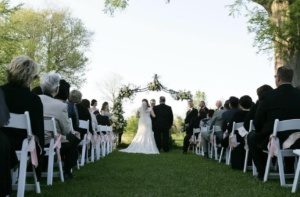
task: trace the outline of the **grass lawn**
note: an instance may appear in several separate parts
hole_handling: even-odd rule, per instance
[[[79,171],[75,171],[75,178],[65,183],[60,183],[57,178],[52,187],[42,186],[42,196],[123,196],[151,196],[155,197],[160,196],[164,197],[167,196],[234,196],[293,196],[290,188],[282,188],[279,184],[279,180],[274,180],[264,184],[252,177],[251,173],[244,174],[240,171],[235,171],[223,164],[191,154],[183,155],[179,149],[173,149],[168,153],[162,153],[159,155],[149,155],[121,153],[117,151],[99,161],[85,166]],[[29,196],[38,196],[31,192]],[[299,190],[296,196],[300,194]]]

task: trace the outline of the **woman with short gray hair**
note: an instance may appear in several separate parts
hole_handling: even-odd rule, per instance
[[[3,91],[5,100],[10,113],[14,113],[21,114],[27,111],[29,112],[32,131],[42,148],[44,148],[44,131],[43,112],[43,108],[41,100],[38,96],[30,92],[30,86],[34,79],[38,76],[39,68],[38,64],[28,57],[24,56],[18,56],[12,60],[10,64],[7,65],[7,83],[1,87]],[[18,129],[6,128],[1,128],[1,132],[9,141],[10,146],[11,150],[11,156],[9,160],[10,168],[12,168],[18,165],[18,161],[14,151],[21,150],[23,140],[28,137],[26,132],[22,132]],[[5,192],[5,195],[10,195],[11,187],[9,188],[4,188]],[[41,158],[38,154],[39,163],[41,162]],[[36,152],[40,154],[40,149]],[[11,177],[6,177],[3,179],[8,179]],[[37,150],[39,147],[37,145]]]
[[[41,86],[43,93],[47,95],[51,95],[53,97],[57,95],[59,89],[59,85],[60,83],[61,77],[58,73],[52,72],[45,74],[42,79]]]
[[[76,147],[67,140],[67,136],[69,136],[72,131],[71,123],[69,122],[68,115],[68,109],[67,104],[61,100],[53,98],[58,94],[60,81],[61,79],[60,75],[54,72],[49,73],[45,74],[42,80],[41,85],[44,95],[39,95],[42,101],[43,105],[44,112],[44,116],[49,117],[54,117],[56,121],[56,125],[57,131],[62,137],[62,146],[60,152],[62,156],[64,163],[64,173],[65,179],[72,178],[71,168],[76,164],[77,156],[77,152]],[[45,131],[45,144],[49,144],[52,137],[52,133]]]

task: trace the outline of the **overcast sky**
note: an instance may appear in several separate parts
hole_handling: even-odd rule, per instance
[[[274,87],[274,63],[267,56],[256,53],[257,49],[253,47],[253,36],[247,32],[247,24],[246,19],[242,17],[234,18],[228,15],[229,11],[227,7],[234,0],[212,1],[186,0],[171,0],[171,4],[166,4],[164,0],[130,0],[130,4],[126,10],[117,13],[112,17],[104,13],[103,0],[14,0],[13,3],[24,2],[27,7],[39,8],[67,8],[72,12],[73,16],[81,18],[88,29],[94,32],[91,48],[87,53],[89,60],[87,76],[87,81],[81,89],[86,99],[96,98],[101,104],[103,100],[98,85],[114,73],[121,75],[124,83],[130,83],[142,87],[152,80],[155,73],[159,75],[162,83],[169,88],[177,90],[206,91],[209,107],[213,107],[217,99],[226,100],[230,95],[241,96],[247,94],[251,96],[256,100],[256,90],[260,85],[268,84]],[[124,103],[127,116],[136,110],[142,98],[157,98],[163,93],[147,93],[137,95],[135,100]],[[186,102],[179,102],[167,97],[168,104],[172,106],[175,113],[183,116],[186,109]]]

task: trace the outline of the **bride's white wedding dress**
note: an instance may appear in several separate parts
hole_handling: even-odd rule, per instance
[[[137,132],[130,145],[125,149],[119,150],[122,152],[133,153],[154,154],[159,154],[159,151],[156,145],[155,139],[154,138],[154,134],[152,128],[152,121],[150,117],[151,113],[151,109],[144,105],[138,110],[139,114],[139,119],[138,128]]]

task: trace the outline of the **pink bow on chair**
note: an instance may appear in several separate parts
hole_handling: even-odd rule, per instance
[[[271,134],[268,145],[268,149],[271,155],[271,157],[273,157],[278,154],[280,144],[279,146],[279,139],[276,137],[272,135]]]
[[[34,136],[31,136],[29,140],[29,144],[28,149],[30,152],[31,158],[31,162],[33,166],[37,167],[38,165],[38,161],[36,149],[35,139]]]
[[[95,134],[91,136],[91,142],[93,147],[95,148],[98,141],[98,136],[97,135],[99,134]]]
[[[60,133],[57,137],[56,135],[56,140],[54,146],[54,150],[56,147],[56,152],[58,160],[61,161],[60,149],[61,147],[61,136]]]

